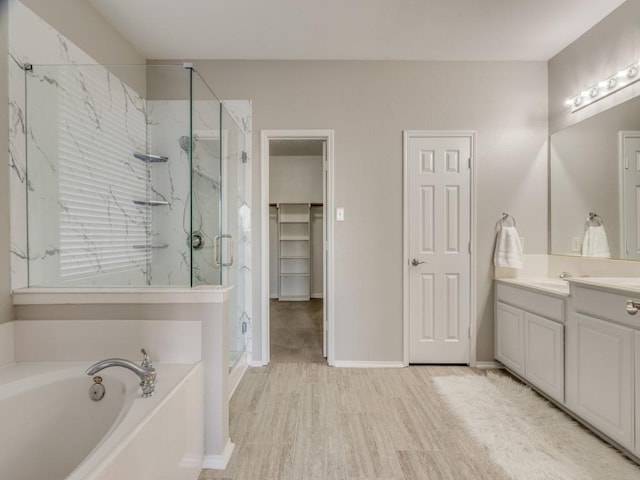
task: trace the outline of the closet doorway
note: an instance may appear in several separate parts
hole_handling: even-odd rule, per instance
[[[332,194],[333,132],[325,130],[298,130],[276,131],[262,131],[261,153],[262,203],[262,338],[262,365],[272,362],[324,362],[333,363],[332,280]]]

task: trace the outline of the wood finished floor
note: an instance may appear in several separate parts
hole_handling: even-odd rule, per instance
[[[358,479],[415,480],[506,479],[505,474],[488,460],[483,448],[465,431],[460,422],[440,398],[430,380],[434,376],[480,374],[468,367],[419,366],[400,369],[352,369],[328,367],[321,354],[322,302],[271,302],[272,363],[266,367],[248,369],[230,402],[230,433],[236,449],[225,471],[203,470],[199,480],[219,479],[250,480]]]

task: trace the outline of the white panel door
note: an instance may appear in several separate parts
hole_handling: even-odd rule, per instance
[[[471,136],[415,136],[411,135],[407,143],[408,215],[409,259],[409,363],[448,363],[467,364],[469,360],[470,269],[471,172]]]
[[[629,259],[640,259],[640,132],[621,132],[623,171],[623,189],[622,198],[623,224],[622,247],[623,257]]]

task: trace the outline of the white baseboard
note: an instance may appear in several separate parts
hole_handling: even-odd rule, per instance
[[[310,295],[312,299],[313,298],[322,299],[323,297],[323,293],[321,292],[319,293],[313,293]]]
[[[404,368],[405,366],[403,362],[390,362],[368,361],[342,361],[334,360],[333,365],[334,367],[343,368]]]
[[[262,367],[266,365],[266,364],[259,360],[252,360],[248,362],[248,365],[251,367]]]
[[[484,369],[503,369],[504,367],[503,365],[497,362],[493,361],[488,361],[490,362],[476,362],[475,367],[473,368]]]
[[[202,468],[207,469],[222,470],[226,469],[226,467],[230,459],[235,446],[229,438],[222,454],[218,455],[205,455],[203,461]]]
[[[277,294],[270,294],[269,298],[272,299],[278,299],[279,297],[280,296],[276,293]]]

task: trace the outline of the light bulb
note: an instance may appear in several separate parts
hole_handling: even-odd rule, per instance
[[[592,98],[596,97],[599,93],[599,90],[597,86],[595,86],[591,88],[589,92],[589,96]]]
[[[615,77],[610,77],[606,82],[606,84],[607,88],[611,89],[615,87],[617,84],[617,78]]]
[[[626,77],[628,78],[632,78],[636,76],[638,72],[638,70],[636,66],[632,66],[628,68],[626,72]]]

